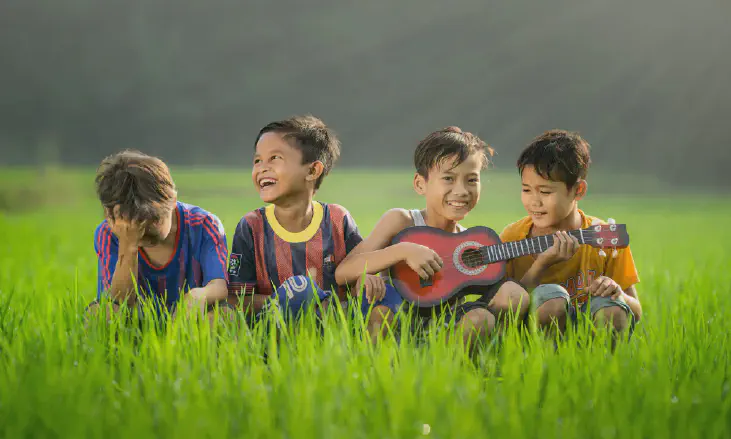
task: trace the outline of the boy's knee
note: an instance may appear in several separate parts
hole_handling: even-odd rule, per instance
[[[495,296],[490,303],[490,308],[500,312],[509,312],[522,317],[527,313],[530,305],[530,296],[522,286],[515,282],[511,281],[506,281],[499,289]]]
[[[87,330],[92,321],[97,319],[100,313],[105,313],[105,311],[101,303],[97,300],[93,300],[85,309],[83,314],[84,324]],[[119,304],[113,302],[107,303],[106,311],[106,322],[109,323],[112,321],[113,315],[119,315],[121,309]]]
[[[211,325],[215,325],[216,321],[226,324],[232,324],[236,322],[237,318],[237,313],[234,307],[230,305],[227,301],[222,301],[215,305],[209,307],[207,312],[207,316]]]
[[[563,298],[553,298],[547,300],[537,307],[536,312],[536,316],[540,325],[547,325],[556,320],[560,320],[565,318],[567,314],[567,301]]]
[[[619,306],[609,306],[602,308],[596,312],[594,318],[596,322],[608,325],[612,325],[613,329],[618,332],[624,331],[628,327],[629,319],[626,310]]]
[[[85,314],[90,317],[96,317],[101,310],[102,309],[101,305],[98,300],[94,300],[87,306],[85,310]],[[116,313],[120,311],[120,307],[119,304],[112,302],[109,303],[109,308],[112,312]]]
[[[466,331],[470,331],[477,332],[480,337],[485,337],[491,332],[495,325],[495,317],[487,308],[476,308],[465,313],[460,322],[465,330]]]
[[[379,305],[375,305],[372,309],[369,316],[368,321],[370,325],[376,326],[380,326],[384,323],[392,324],[394,315],[391,311],[387,306]]]
[[[565,304],[568,304],[570,300],[570,296],[567,290],[563,286],[556,284],[541,284],[532,291],[531,300],[532,305],[536,310],[549,300],[556,299],[563,299]]]
[[[388,332],[388,328],[392,326],[395,316],[387,306],[377,305],[372,308],[368,317],[367,326],[367,330],[373,343],[374,343],[381,337],[385,336]]]
[[[95,316],[99,313],[100,305],[98,301],[93,301],[86,307],[85,312],[86,314],[91,316]]]

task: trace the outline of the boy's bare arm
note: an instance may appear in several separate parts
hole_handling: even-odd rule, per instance
[[[399,262],[406,261],[421,277],[429,277],[441,268],[442,262],[438,255],[432,250],[418,244],[402,243],[395,245],[390,245],[391,241],[399,232],[413,224],[409,213],[403,209],[392,209],[385,213],[376,225],[372,233],[349,253],[345,259],[338,265],[335,275],[337,284],[348,284],[354,282],[364,274],[375,274],[387,269]]]
[[[536,261],[531,265],[529,270],[524,274],[520,281],[523,286],[528,289],[536,288],[541,283],[540,280],[547,267],[544,266]]]
[[[559,231],[554,236],[554,242],[553,246],[543,253],[539,255],[529,269],[523,276],[520,282],[528,289],[534,288],[541,284],[541,280],[545,271],[554,264],[569,260],[579,250],[579,242],[576,238],[563,231]]]
[[[107,221],[113,234],[118,238],[118,256],[114,272],[112,276],[109,292],[112,299],[120,303],[126,303],[131,306],[135,304],[137,298],[135,291],[135,278],[138,272],[138,248],[140,240],[144,234],[145,224],[134,220],[127,220],[121,217],[119,210],[119,206],[115,206],[112,212],[113,215],[107,215]]]
[[[624,291],[623,297],[625,301],[631,309],[633,314],[636,321],[640,320],[642,316],[642,307],[638,297],[636,289],[634,285],[632,285]]]
[[[115,301],[119,303],[125,303],[131,307],[136,303],[135,284],[135,277],[138,270],[138,250],[136,247],[123,250],[120,244],[118,257],[113,275],[112,276],[109,292],[110,297]]]
[[[405,228],[409,227],[412,223],[408,212],[402,209],[391,209],[383,215],[369,235],[349,253],[336,269],[335,275],[336,281],[340,285],[353,283],[359,279],[367,269],[367,274],[375,274],[388,268],[401,260],[400,249],[396,246],[390,246],[391,241],[395,235]]]
[[[227,298],[228,296],[228,287],[225,279],[213,279],[205,286],[191,289],[188,293],[187,299],[199,302],[202,304],[213,304]]]

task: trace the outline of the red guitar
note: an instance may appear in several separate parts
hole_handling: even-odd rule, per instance
[[[391,243],[410,242],[427,246],[439,254],[443,261],[443,267],[431,279],[422,279],[405,262],[401,262],[390,268],[390,275],[397,290],[405,300],[421,307],[428,307],[440,304],[459,293],[474,294],[504,278],[506,261],[521,256],[540,253],[550,248],[553,244],[553,236],[549,235],[530,238],[518,241],[502,243],[496,232],[487,227],[477,226],[459,233],[451,233],[427,226],[414,226],[404,230],[394,237]],[[616,224],[610,219],[608,224],[595,224],[588,228],[570,231],[569,234],[576,237],[580,243],[601,249],[599,255],[605,256],[604,249],[613,249],[613,256],[616,256],[616,249],[626,247],[630,244],[625,224]]]

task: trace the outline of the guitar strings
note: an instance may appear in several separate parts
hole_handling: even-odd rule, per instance
[[[528,238],[518,241],[510,241],[472,249],[476,251],[466,254],[463,252],[460,259],[460,265],[469,269],[477,269],[490,264],[532,254],[541,253],[547,251],[554,243],[554,235],[543,235],[541,236]],[[500,258],[499,260],[493,261],[489,253],[485,253],[487,248],[494,248],[497,252],[497,247],[502,246],[502,253],[510,256],[512,249],[514,254],[517,247],[510,249],[508,246],[510,242],[525,242],[526,249],[530,243],[534,251],[536,246],[533,240],[539,240],[545,236],[543,245],[538,241],[538,248],[542,251],[538,252],[532,251],[523,255],[509,257],[506,259]],[[595,231],[583,229],[567,232],[572,236],[579,238],[584,241],[579,245],[590,245],[595,243]],[[437,253],[443,261],[442,267],[453,268],[457,269],[456,265],[453,261],[454,252],[447,255]],[[547,244],[549,248],[542,249]],[[546,242],[550,239],[550,243]],[[521,246],[521,252],[523,251]]]
[[[515,258],[533,254],[538,254],[546,251],[555,244],[554,240],[550,237],[543,242],[539,241],[532,241],[541,237],[535,237],[517,241],[512,241],[486,246],[476,249],[479,254],[474,254],[466,255],[462,259],[471,263],[475,263],[484,260],[492,261],[494,255],[498,256],[499,260],[514,259]],[[583,242],[579,245],[590,245],[595,242],[593,237],[583,236]],[[488,248],[493,248],[493,254],[489,253]],[[509,258],[504,258],[500,256],[501,253]],[[536,252],[537,247],[540,251]]]
[[[502,254],[510,255],[514,253],[517,248],[511,249],[507,248],[508,242],[498,244],[494,244],[489,246],[483,246],[480,248],[474,248],[475,252],[466,254],[462,252],[461,263],[469,268],[476,268],[506,259],[501,259],[494,262],[489,254],[484,253],[486,248],[493,247],[503,246]],[[443,266],[454,267],[455,265],[452,261],[453,253],[446,255],[438,253],[443,262]],[[589,245],[594,243],[593,232],[586,232],[583,237],[584,243],[581,245]],[[524,255],[509,257],[507,260],[531,254],[540,253],[547,251],[542,249],[546,242],[531,247],[537,247],[543,251],[539,252],[530,252]],[[521,241],[530,241],[541,237],[532,237]],[[545,235],[549,239],[553,240],[552,235]],[[549,248],[553,245],[553,241],[548,243]],[[528,248],[526,243],[526,248]]]

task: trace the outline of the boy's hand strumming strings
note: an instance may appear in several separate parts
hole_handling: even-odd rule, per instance
[[[422,279],[427,279],[431,277],[442,268],[443,262],[440,256],[433,250],[423,245],[412,243],[401,243],[403,254],[402,260],[408,264],[410,268],[414,270]]]

